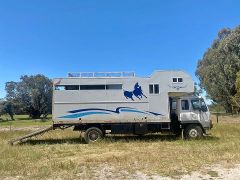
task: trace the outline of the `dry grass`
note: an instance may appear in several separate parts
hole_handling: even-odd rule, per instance
[[[230,116],[226,115],[222,115],[220,114],[218,118],[219,122],[220,123],[224,123],[228,124],[232,123],[236,124],[240,123],[240,115],[228,115]],[[212,119],[214,123],[217,123],[217,117],[216,115],[212,115],[212,116],[211,120]]]
[[[211,130],[212,136],[204,138],[203,140],[187,141],[175,138],[171,136],[165,136],[157,134],[140,137],[130,136],[108,136],[99,143],[89,144],[83,144],[79,138],[79,133],[68,130],[63,131],[59,130],[50,132],[41,137],[35,138],[21,145],[11,146],[7,144],[7,140],[27,133],[27,131],[4,131],[0,132],[0,179],[6,177],[14,177],[19,176],[27,179],[58,178],[70,179],[74,178],[79,179],[87,179],[98,178],[105,174],[104,178],[117,178],[122,179],[129,178],[129,175],[139,171],[150,175],[155,174],[170,176],[178,176],[185,173],[197,170],[201,167],[219,162],[231,164],[240,163],[240,117],[235,117],[238,118],[226,121],[221,121]]]

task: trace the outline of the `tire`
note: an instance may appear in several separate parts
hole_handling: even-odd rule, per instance
[[[191,125],[187,126],[184,130],[184,138],[187,139],[199,139],[203,137],[203,132],[202,128],[198,125]]]
[[[87,143],[91,143],[96,142],[102,139],[103,138],[103,134],[102,130],[96,127],[91,127],[89,128],[84,132],[84,136],[83,137],[85,142]]]

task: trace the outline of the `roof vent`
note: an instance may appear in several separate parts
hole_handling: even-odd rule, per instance
[[[80,77],[84,78],[99,77],[135,77],[135,73],[133,72],[74,72],[72,73],[68,73],[68,77]]]

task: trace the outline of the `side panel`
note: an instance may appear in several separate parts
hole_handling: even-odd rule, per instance
[[[88,123],[104,123],[111,122],[109,123],[126,122],[170,122],[169,113],[169,93],[172,96],[179,96],[194,92],[194,85],[193,81],[189,75],[182,71],[155,71],[150,78],[141,78],[137,77],[123,78],[65,78],[54,79],[54,85],[92,85],[115,84],[121,84],[123,89],[93,90],[68,90],[62,91],[54,90],[53,95],[53,118],[55,123],[63,122]],[[160,93],[156,94],[149,94],[149,84],[158,84],[159,86]],[[181,81],[173,82],[174,78],[181,79]]]
[[[72,123],[108,123],[131,122],[151,122],[166,121],[166,117],[163,116],[160,111],[158,112],[149,112],[149,99],[150,99],[148,91],[149,84],[147,78],[126,78],[124,79],[76,79],[75,81],[66,79],[61,80],[61,85],[72,84],[74,85],[79,84],[122,84],[123,89],[119,90],[74,90],[54,91],[54,111],[53,118],[55,123],[61,123],[65,122]]]

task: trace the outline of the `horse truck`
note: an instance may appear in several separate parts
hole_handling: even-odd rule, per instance
[[[125,134],[144,135],[150,133],[163,132],[167,131],[176,135],[181,135],[187,139],[197,139],[202,137],[212,127],[212,123],[210,119],[210,113],[208,108],[202,97],[194,96],[194,82],[189,74],[183,71],[156,71],[149,77],[138,77],[132,72],[98,72],[76,73],[68,73],[68,78],[54,78],[53,83],[53,129],[62,128],[73,126],[75,131],[80,131],[86,143],[98,141],[104,137],[106,133],[113,134]]]

